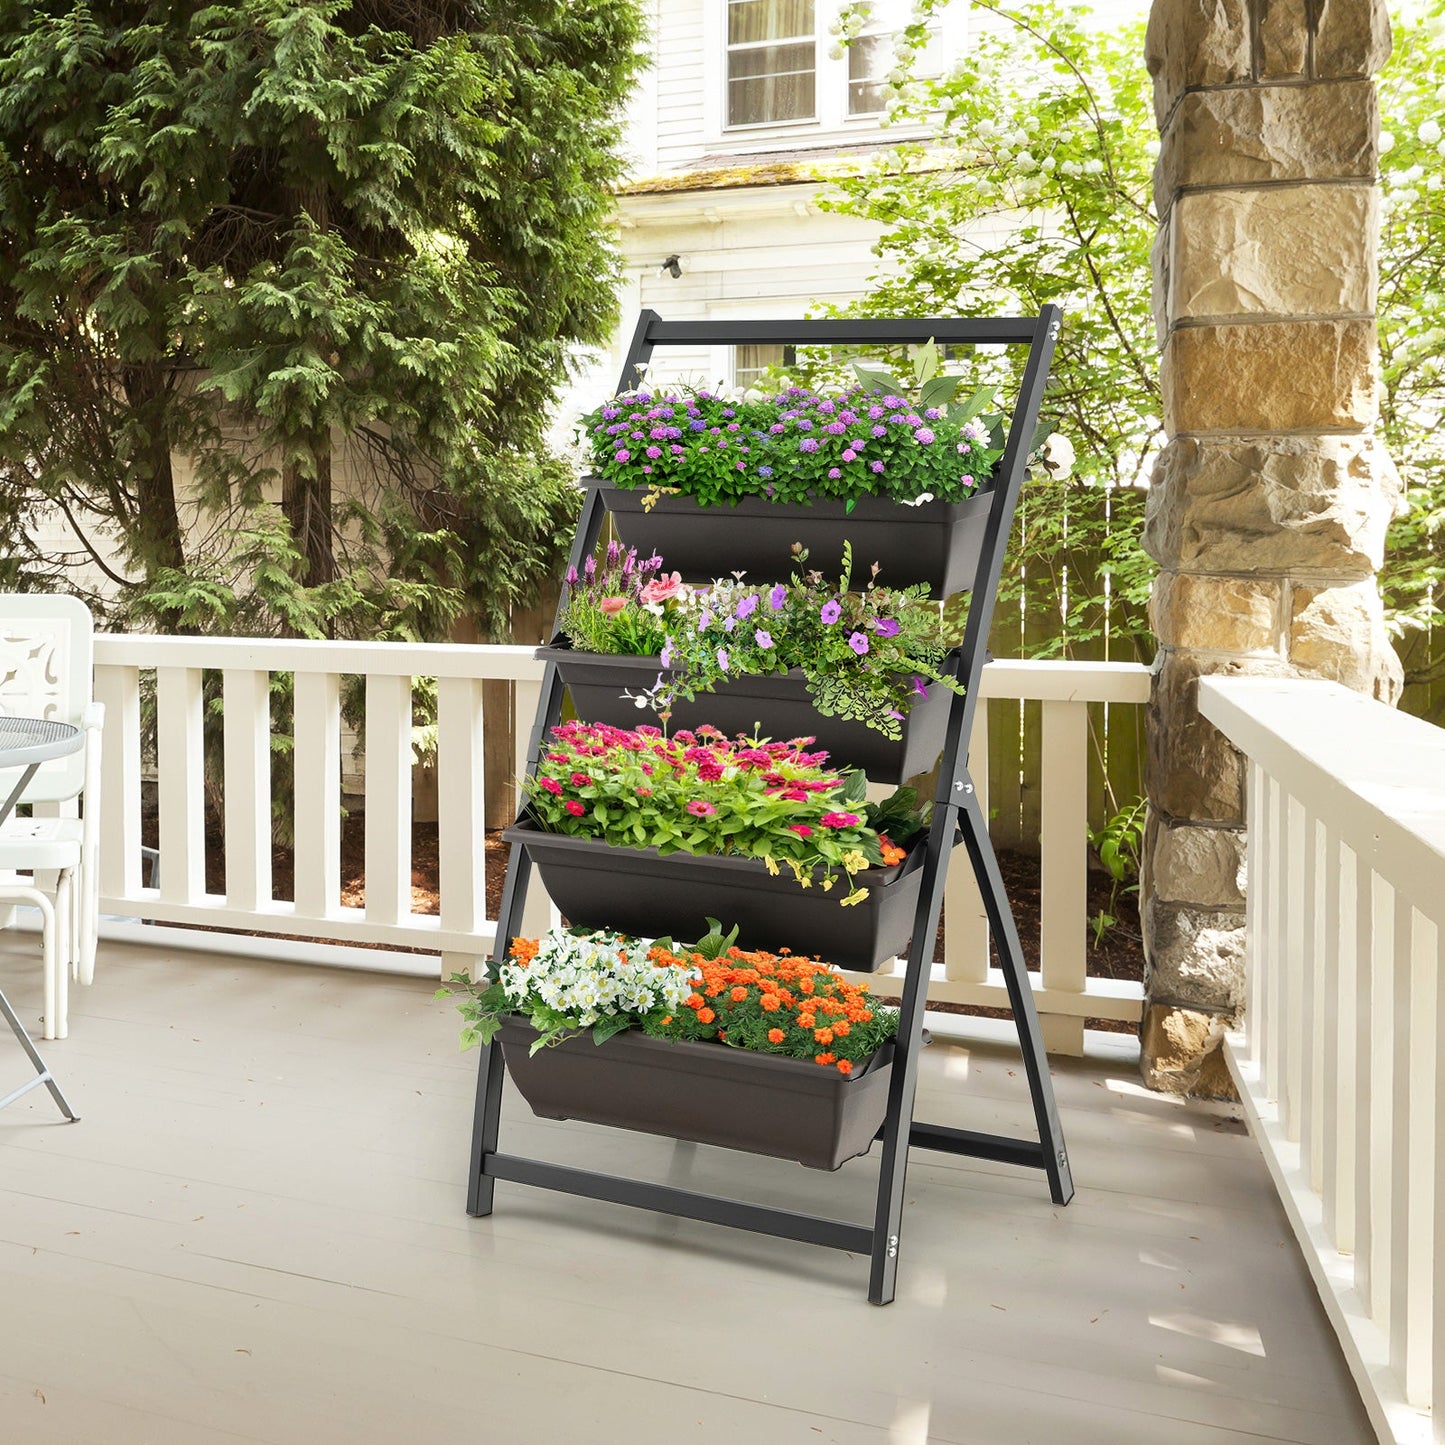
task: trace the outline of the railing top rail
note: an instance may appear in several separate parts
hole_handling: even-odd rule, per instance
[[[645,341],[651,345],[684,345],[785,343],[798,344],[921,344],[931,340],[960,344],[1006,345],[1031,343],[1038,326],[1038,317],[899,319],[852,318],[795,320],[699,319],[660,320],[652,313],[643,313],[654,317],[647,324]]]
[[[203,668],[287,672],[426,676],[527,681],[540,681],[545,665],[535,659],[533,646],[486,644],[436,644],[192,636],[177,637],[142,634],[96,634],[95,661],[100,666]]]
[[[1362,859],[1409,897],[1416,908],[1445,926],[1445,731],[1330,682],[1263,678],[1203,678],[1200,683],[1200,711],[1246,754],[1327,825]]]

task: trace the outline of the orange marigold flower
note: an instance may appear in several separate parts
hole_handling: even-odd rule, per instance
[[[673,1023],[673,1019],[672,1015],[668,1015],[660,1021],[660,1026],[665,1027],[670,1025]]]
[[[706,1025],[714,1022],[716,1015],[712,1008],[703,1007],[698,1010],[697,1016],[699,1023]]]
[[[845,1020],[839,1020],[832,1025],[832,1032],[837,1037],[846,1037],[851,1031],[851,1025]]]
[[[700,1010],[704,1007],[705,1001],[702,996],[694,992],[684,1001],[684,1005],[695,1010]]]
[[[740,1003],[746,1000],[748,996],[748,989],[740,985],[735,987],[731,990],[730,997],[732,1001]]]
[[[778,951],[779,955],[785,957],[792,955],[792,950],[787,947],[780,947]]]
[[[853,1067],[853,1063],[846,1059],[841,1059],[837,1061],[836,1066],[839,1073],[845,1076],[851,1074]]]
[[[780,1002],[779,997],[775,994],[768,993],[761,996],[759,1000],[760,1007],[765,1011],[770,1012],[778,1011],[780,1007]]]
[[[810,995],[814,992],[814,985],[811,978],[805,976],[799,981],[798,986],[800,992]]]
[[[831,1044],[834,1039],[834,1034],[832,1030],[828,1028],[819,1028],[814,1031],[814,1037],[815,1041],[825,1046]]]
[[[833,1053],[827,1052],[816,1054],[814,1061],[818,1064],[825,1066],[835,1063],[836,1057]]]
[[[769,1041],[774,1044],[782,1044],[786,1038],[783,1030],[779,1028],[773,1028],[768,1031],[767,1037]]]
[[[813,1014],[809,1013],[798,1014],[797,1023],[800,1028],[807,1030],[813,1030],[816,1026],[816,1020]]]

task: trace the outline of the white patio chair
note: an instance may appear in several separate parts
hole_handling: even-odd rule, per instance
[[[76,753],[41,764],[19,801],[36,805],[34,817],[6,819],[0,826],[0,910],[20,901],[40,910],[45,977],[44,1038],[64,1038],[67,1032],[68,986],[72,971],[86,985],[93,980],[99,900],[98,855],[102,707],[92,701],[93,626],[89,610],[74,597],[39,594],[0,595],[0,713],[73,723],[85,731],[84,747]],[[0,798],[6,797],[20,775],[15,770],[0,772]],[[31,878],[15,876],[22,870],[33,873]],[[73,816],[79,800],[82,816]]]

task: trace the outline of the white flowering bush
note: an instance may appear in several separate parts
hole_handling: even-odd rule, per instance
[[[635,1025],[641,1016],[679,1011],[692,991],[691,971],[677,968],[670,940],[640,939],[605,930],[552,930],[539,941],[517,938],[493,981],[478,990],[463,973],[452,978],[463,991],[457,1006],[463,1017],[462,1048],[489,1042],[508,1015],[524,1017],[539,1033],[531,1052],[588,1031],[597,1043]],[[445,987],[436,996],[451,996]]]

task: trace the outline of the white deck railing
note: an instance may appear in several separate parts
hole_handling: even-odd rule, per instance
[[[1429,1410],[1445,1368],[1445,1180],[1445,1150],[1439,1143],[1442,1023],[1439,976],[1445,964],[1445,732],[1329,683],[1204,679],[1200,708],[1248,757],[1247,1005],[1243,1032],[1230,1036],[1227,1057],[1285,1206],[1379,1433],[1383,1441],[1445,1440],[1445,1411],[1432,1432]]]
[[[104,923],[107,936],[155,938],[155,925],[197,925],[211,932],[168,930],[168,942],[184,946],[431,973],[462,969],[491,954],[497,921],[486,916],[482,681],[500,679],[514,682],[515,769],[522,771],[543,672],[530,647],[384,644],[108,635],[96,639],[97,695],[105,704],[102,913],[147,921]],[[1084,1018],[1139,1019],[1141,987],[1087,976],[1085,883],[1088,702],[1138,704],[1147,699],[1147,672],[1130,664],[995,662],[986,667],[971,762],[986,804],[987,701],[1042,700],[1044,758],[1042,799],[1043,973],[1035,981],[1047,1044],[1057,1051],[1080,1052]],[[440,916],[417,914],[411,906],[411,679],[436,677],[439,702],[437,745]],[[935,1000],[1007,1006],[1002,978],[989,965],[987,930],[967,862],[957,849],[946,896],[946,957],[929,994]],[[340,903],[341,679],[365,678],[365,907]],[[295,901],[276,899],[271,879],[270,673],[294,674]],[[204,874],[203,671],[220,672],[223,700],[225,889],[207,893]],[[160,874],[153,888],[143,877],[141,843],[142,681],[154,673]],[[533,883],[527,926],[546,927],[545,897]],[[344,945],[384,945],[387,953],[292,942],[296,937]],[[288,936],[270,941],[236,933]]]

